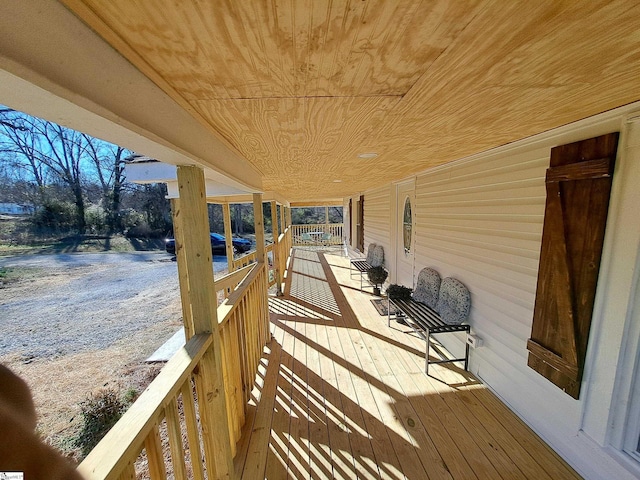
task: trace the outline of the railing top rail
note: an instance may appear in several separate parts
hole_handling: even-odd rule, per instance
[[[254,265],[253,264],[244,267],[238,270],[225,275],[215,280],[215,287],[216,291],[218,291],[229,288],[235,288],[241,281],[249,272]]]
[[[234,262],[238,263],[239,262],[240,262],[247,257],[255,256],[256,255],[256,251],[257,250],[253,249],[234,259]]]
[[[330,226],[333,227],[342,226],[345,224],[341,223],[320,223],[316,224],[294,224],[290,226],[294,228],[307,227]]]
[[[218,307],[218,320],[219,326],[221,326],[228,321],[238,304],[238,300],[244,296],[246,290],[252,283],[260,272],[262,269],[257,267],[265,265],[261,263],[256,263],[249,266],[252,269],[244,278],[237,287]]]
[[[131,457],[136,455],[141,448],[146,438],[169,400],[176,397],[180,389],[212,342],[211,333],[194,335],[169,361],[150,385],[127,411],[116,425],[112,428],[79,466],[78,470],[87,480],[96,479],[104,480],[117,479]]]

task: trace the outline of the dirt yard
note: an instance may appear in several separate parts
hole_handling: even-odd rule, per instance
[[[79,403],[101,388],[111,388],[123,392],[130,388],[140,389],[159,369],[144,363],[145,359],[180,327],[182,319],[177,278],[177,264],[165,253],[107,253],[92,254],[36,255],[0,258],[0,268],[17,273],[17,280],[0,283],[0,361],[23,377],[31,386],[39,416],[38,430],[47,442],[70,453],[67,441],[79,427]],[[215,270],[225,269],[225,265],[216,258]]]

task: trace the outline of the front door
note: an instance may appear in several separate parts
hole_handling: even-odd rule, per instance
[[[396,240],[395,244],[396,250],[396,283],[404,285],[412,288],[414,284],[414,271],[415,237],[414,219],[415,213],[415,181],[411,181],[397,185],[396,206]]]

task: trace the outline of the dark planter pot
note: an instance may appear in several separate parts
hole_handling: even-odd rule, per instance
[[[381,296],[381,291],[380,287],[375,286],[374,285],[373,290],[374,295],[379,296]]]

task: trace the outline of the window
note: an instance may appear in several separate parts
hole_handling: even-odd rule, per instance
[[[408,196],[405,201],[404,207],[403,222],[403,232],[404,248],[405,254],[409,254],[411,252],[412,230],[412,219],[411,202]]]

